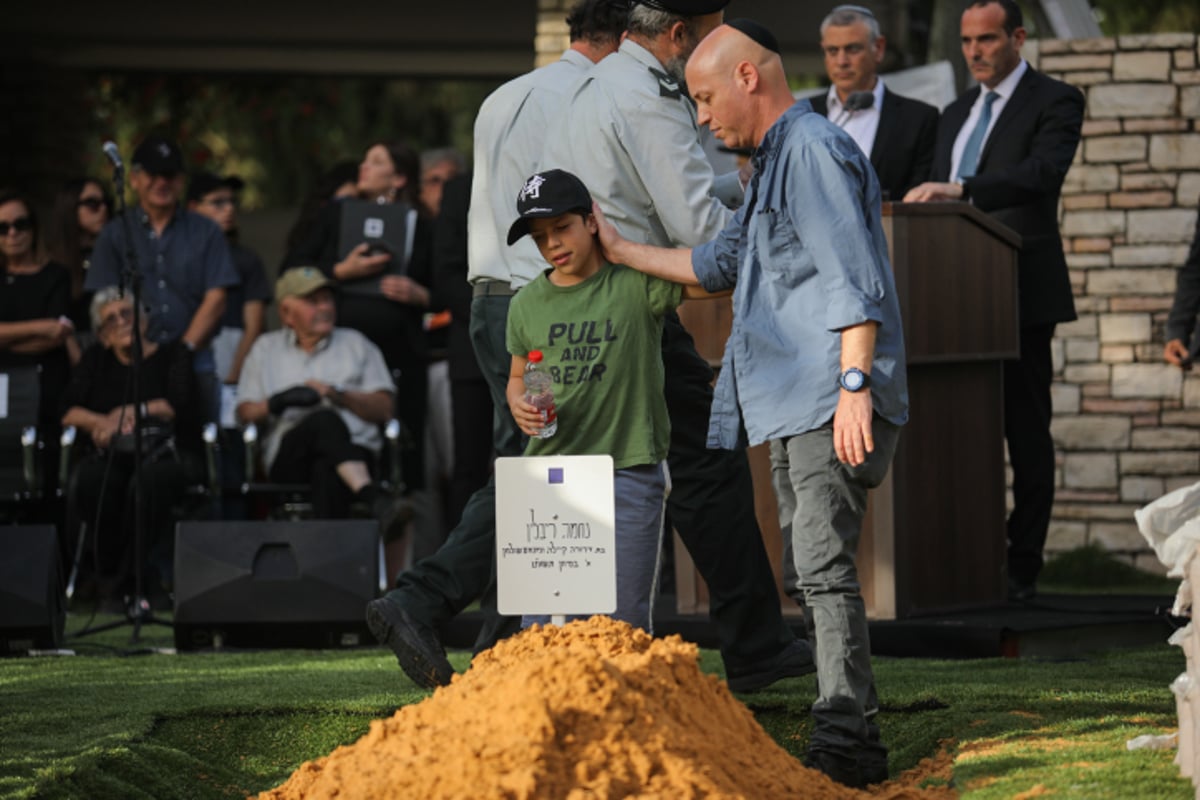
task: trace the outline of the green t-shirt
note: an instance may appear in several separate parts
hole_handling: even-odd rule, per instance
[[[661,354],[663,316],[682,302],[682,287],[619,265],[605,265],[594,275],[575,286],[561,287],[552,284],[545,273],[521,289],[511,302],[507,325],[507,347],[510,353],[524,357],[532,350],[542,350],[543,364],[553,379],[558,425],[557,432],[549,439],[530,439],[526,455],[574,454],[610,454],[617,469],[660,462],[668,454],[670,429],[664,394],[664,371]]]

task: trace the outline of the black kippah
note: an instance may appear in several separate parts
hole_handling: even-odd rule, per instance
[[[729,26],[741,32],[764,48],[779,55],[780,49],[777,39],[771,32],[759,23],[747,18],[738,18],[725,23]]]

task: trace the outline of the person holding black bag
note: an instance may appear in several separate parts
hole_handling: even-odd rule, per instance
[[[91,305],[91,322],[99,340],[84,352],[63,398],[63,426],[74,426],[80,433],[76,446],[85,453],[73,470],[68,489],[69,519],[86,524],[95,563],[100,604],[118,602],[134,589],[134,403],[141,404],[142,427],[143,491],[145,500],[144,579],[150,597],[164,594],[170,585],[173,550],[174,509],[184,498],[187,486],[201,478],[202,467],[200,432],[202,414],[190,350],[179,340],[159,345],[146,336],[147,314],[141,316],[143,359],[138,377],[139,397],[131,396],[134,334],[132,298],[113,286],[97,290]]]

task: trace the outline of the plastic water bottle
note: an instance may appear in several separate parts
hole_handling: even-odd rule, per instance
[[[551,377],[541,365],[543,354],[537,349],[528,353],[524,377],[525,394],[524,400],[539,410],[544,426],[536,438],[544,439],[553,436],[557,429],[557,419]]]

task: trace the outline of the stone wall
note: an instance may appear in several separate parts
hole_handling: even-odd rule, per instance
[[[1055,369],[1053,431],[1058,450],[1057,500],[1047,546],[1048,555],[1094,542],[1143,568],[1162,570],[1135,527],[1132,511],[1168,491],[1200,480],[1200,373],[1184,373],[1162,361],[1165,320],[1173,298],[1177,268],[1182,264],[1195,229],[1200,192],[1200,47],[1195,34],[1158,34],[1082,40],[1029,42],[1024,55],[1041,70],[1080,88],[1088,98],[1083,140],[1064,187],[1060,219],[1080,320],[1059,326],[1053,346]]]

